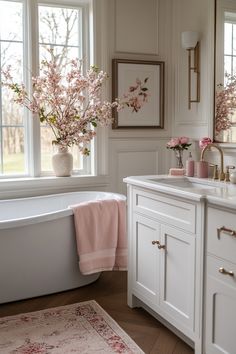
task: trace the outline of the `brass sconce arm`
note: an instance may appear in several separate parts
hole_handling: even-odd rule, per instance
[[[199,56],[200,48],[200,44],[198,41],[197,44],[195,48],[188,49],[188,108],[191,109],[191,103],[198,102],[200,102],[200,71],[199,66],[200,68]],[[191,89],[192,85],[192,77],[191,72],[194,72],[196,75],[196,98],[192,99]],[[193,53],[193,58],[194,62],[192,67],[192,51]]]
[[[199,36],[198,32],[193,32],[189,31],[187,32],[183,32],[182,35],[182,47],[188,51],[188,108],[191,109],[191,104],[193,103],[200,102],[200,44],[198,40]],[[192,82],[193,74],[195,74],[196,88],[196,92],[195,94],[196,96],[193,100],[192,95]]]

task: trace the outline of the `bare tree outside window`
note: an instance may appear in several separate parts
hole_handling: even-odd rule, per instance
[[[0,174],[16,174],[25,172],[25,157],[24,153],[25,147],[25,129],[23,115],[23,109],[12,103],[13,93],[5,88],[1,88],[0,115]],[[11,65],[14,70],[13,73],[15,80],[22,81],[23,77],[23,27],[22,18],[23,8],[21,3],[17,2],[0,1],[0,57],[1,69],[4,69],[7,65]]]
[[[38,5],[39,41],[39,63],[44,59],[55,59],[62,69],[62,76],[66,71],[66,64],[73,58],[82,58],[82,13],[80,8],[69,8],[56,6]],[[13,174],[22,174],[27,173],[26,168],[25,146],[26,142],[25,136],[26,128],[24,114],[24,110],[16,104],[12,102],[13,94],[5,88],[1,87],[0,104],[0,175]],[[14,80],[16,82],[22,82],[24,77],[24,71],[31,76],[30,70],[24,60],[23,47],[23,2],[14,1],[0,0],[0,63],[1,69],[11,64]],[[53,151],[53,147],[51,142],[53,139],[51,130],[42,124],[41,129],[41,163],[43,171],[51,171],[51,158]],[[74,163],[75,169],[81,169],[83,166],[83,160],[76,147],[73,150]]]
[[[56,60],[57,64],[61,66],[62,74],[65,74],[66,69],[66,65],[72,58],[81,58],[82,56],[81,29],[82,31],[81,15],[80,10],[59,7],[39,6],[39,43],[40,61],[44,59],[50,60],[52,59]],[[41,128],[41,158],[42,170],[51,170],[51,158],[53,151],[53,147],[51,143],[53,139],[52,133],[50,129],[42,125]],[[76,147],[73,148],[74,165],[76,169],[81,169],[83,160]]]

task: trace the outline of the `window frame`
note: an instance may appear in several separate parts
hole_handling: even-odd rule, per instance
[[[24,79],[26,87],[30,94],[32,91],[32,83],[31,76],[35,76],[38,75],[39,65],[39,42],[38,19],[38,6],[55,6],[70,8],[81,9],[82,17],[82,40],[81,42],[83,57],[87,58],[85,70],[90,66],[93,61],[93,42],[90,40],[93,35],[93,22],[91,14],[92,3],[91,0],[19,0],[6,0],[13,2],[20,2],[23,6],[23,53],[24,63],[28,70],[24,70]],[[24,111],[25,133],[25,149],[26,173],[18,174],[10,174],[0,175],[0,180],[16,178],[53,177],[53,171],[41,171],[41,153],[40,124],[39,119],[33,117],[32,113],[25,108]],[[91,153],[89,157],[83,156],[83,169],[77,170],[72,176],[79,176],[83,175],[88,176],[94,173],[94,140],[91,145]]]
[[[23,119],[22,123],[22,127],[24,130],[24,150],[25,170],[28,171],[29,169],[27,156],[28,152],[27,137],[28,137],[27,128],[27,121],[25,109],[24,110]],[[21,3],[22,5],[22,26],[23,24],[22,33],[22,44],[23,52],[24,66],[27,66],[27,64],[25,56],[25,32],[26,32],[24,27],[25,25],[24,21],[25,17],[25,3],[24,5],[25,0],[6,0],[9,2]],[[0,148],[0,153],[1,155],[0,158],[2,162],[3,158],[4,153],[2,149],[3,144],[2,139],[3,139],[2,128],[7,127],[8,125],[2,124],[2,109],[0,112],[0,128],[1,126],[0,139],[1,143]],[[16,174],[1,174],[1,170],[0,172],[0,180],[2,179],[15,177],[19,177],[28,176],[28,173]],[[25,70],[23,67],[23,80],[25,81],[26,77],[25,76]],[[2,90],[0,90],[0,104],[2,101]],[[10,128],[11,127],[17,127],[17,125],[9,125]],[[14,41],[14,40],[10,42],[20,42],[18,41]],[[0,59],[0,64],[1,62],[1,57]],[[5,42],[5,40],[2,41]]]
[[[230,54],[226,54],[225,50],[225,46],[224,44],[223,57],[223,65],[224,79],[225,77],[225,72],[226,74],[225,67],[225,60],[226,58],[230,58],[231,66],[231,72],[228,74],[233,75],[233,64],[235,59],[236,61],[236,54],[233,53],[234,49],[234,41],[233,39],[236,32],[236,17],[231,17],[230,12],[226,11],[224,11],[224,34],[225,32],[225,26],[226,24],[230,24],[232,26],[231,31],[232,32],[231,39],[231,52]],[[232,122],[231,120],[231,127],[229,131],[223,132],[223,136],[225,135],[229,135],[232,137],[233,131],[232,133],[232,129],[231,129],[236,127],[236,122]]]

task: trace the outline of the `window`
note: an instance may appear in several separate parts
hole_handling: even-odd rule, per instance
[[[235,14],[227,13],[226,11],[225,15],[224,32],[224,71],[225,75],[226,73],[233,76],[236,72],[236,19]]]
[[[224,33],[224,71],[225,85],[227,80],[226,75],[230,75],[231,77],[236,75],[236,18],[235,13],[225,12]],[[232,125],[228,130],[223,133],[224,141],[236,141],[236,112],[230,116],[230,118]]]
[[[89,10],[89,4],[84,2],[56,1],[40,1],[34,6],[35,2],[30,0],[0,0],[0,60],[1,68],[11,64],[15,82],[24,82],[27,88],[30,89],[31,76],[38,74],[39,63],[45,58],[50,59],[50,55],[54,55],[60,64],[66,63],[71,59],[76,57],[84,60],[85,66],[89,66]],[[9,176],[34,176],[51,174],[51,158],[53,151],[53,147],[51,143],[53,139],[51,130],[47,127],[39,124],[39,120],[32,117],[30,112],[11,102],[13,94],[1,86],[0,97],[0,176],[5,178]],[[91,170],[91,158],[83,157],[75,146],[73,147],[74,167],[74,173],[81,174],[88,174]],[[53,54],[49,53],[48,49],[53,49]]]

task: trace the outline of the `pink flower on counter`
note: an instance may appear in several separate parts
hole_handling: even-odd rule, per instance
[[[177,148],[175,147],[179,146],[180,142],[179,138],[171,138],[171,139],[167,144],[167,148]]]
[[[181,144],[188,144],[189,142],[189,138],[187,137],[180,137],[179,139]]]
[[[170,138],[172,139],[167,143],[166,147],[169,149],[178,150],[187,150],[190,145],[191,147],[191,143],[189,143],[189,138],[187,137],[178,137],[174,138]]]
[[[183,151],[188,149],[191,144],[190,142],[189,144],[189,138],[187,137],[174,137],[176,138],[171,138],[171,140],[166,144],[167,149],[171,149],[174,150],[176,156],[177,162],[177,167],[182,169],[183,167],[183,163],[182,159],[183,155]]]
[[[212,143],[212,142],[211,138],[207,137],[205,137],[199,140],[199,147],[202,149],[207,145],[210,143]]]

